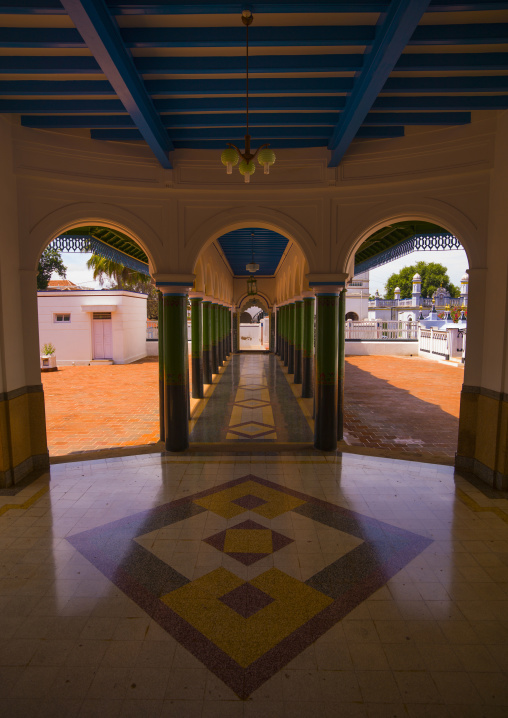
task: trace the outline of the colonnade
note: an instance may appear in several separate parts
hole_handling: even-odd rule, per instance
[[[290,374],[294,374],[293,383],[302,385],[302,398],[314,398],[314,412],[315,426],[314,447],[328,452],[337,448],[337,440],[343,439],[343,412],[345,349],[345,289],[326,285],[291,302],[280,305],[276,310],[276,353]]]
[[[230,355],[233,347],[232,326],[232,307],[222,302],[217,302],[187,288],[177,291],[162,285],[159,297],[159,369],[160,437],[169,451],[184,451],[189,445],[190,396],[197,399],[204,398],[204,384],[212,384],[212,378]],[[315,448],[326,451],[336,450],[337,440],[343,439],[343,416],[345,313],[345,288],[323,287],[307,293],[301,298],[278,306],[275,312],[275,351],[294,378],[294,383],[302,385],[302,398],[314,398]],[[191,305],[191,348],[192,384],[189,383],[189,364],[187,326],[187,307],[189,294]]]
[[[232,351],[231,325],[232,313],[230,305],[210,299],[201,293],[193,292],[186,286],[177,291],[172,287],[160,286],[159,301],[159,390],[160,412],[160,437],[169,451],[183,451],[189,447],[190,396],[199,399],[204,397],[204,384],[212,384],[212,375],[217,373]],[[187,307],[189,295],[191,303],[191,344],[192,386],[189,386],[189,368],[187,314]]]

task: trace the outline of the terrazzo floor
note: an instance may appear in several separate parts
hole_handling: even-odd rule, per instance
[[[13,496],[0,496],[0,716],[64,716],[212,718],[401,717],[505,718],[508,708],[508,495],[483,490],[446,466],[346,454],[250,454],[240,456],[215,454],[182,456],[155,454],[56,465]]]

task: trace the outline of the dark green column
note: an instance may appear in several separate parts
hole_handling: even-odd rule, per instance
[[[231,354],[232,352],[232,316],[233,318],[232,309],[228,308],[227,320],[228,324],[228,353]]]
[[[284,308],[284,366],[288,366],[289,356],[289,342],[288,338],[289,334],[289,305],[285,305]]]
[[[316,311],[317,328],[315,376],[316,380],[315,397],[315,434],[314,445],[316,449],[327,451],[335,450],[337,445],[337,414],[338,392],[338,306],[339,302],[338,293],[324,292],[316,295],[317,306]]]
[[[314,327],[315,297],[305,297],[303,301],[303,331],[302,354],[302,398],[311,398],[313,395],[313,382],[314,378],[313,374],[314,352]]]
[[[288,310],[289,317],[288,336],[288,374],[294,374],[294,358],[295,360],[294,351],[295,347],[294,346],[295,320],[295,303],[290,303]]]
[[[203,380],[205,384],[212,384],[212,369],[211,346],[211,330],[210,309],[211,305],[210,301],[203,301],[202,304],[203,351]]]
[[[217,338],[217,315],[218,305],[215,303],[211,303],[211,345],[212,367],[212,374],[218,374],[218,361]]]
[[[279,323],[280,319],[279,308],[277,307],[274,311],[273,315],[275,323],[275,354],[279,356],[280,350],[280,345],[279,336],[280,328]]]
[[[272,308],[268,315],[269,327],[269,350],[271,353],[275,353],[275,326],[274,322],[275,318],[275,312]]]
[[[191,297],[191,353],[192,375],[192,398],[203,398],[204,394],[203,389],[203,343],[202,320],[202,297]]]
[[[344,391],[345,369],[345,317],[346,289],[343,289],[339,297],[338,335],[338,411],[337,409],[338,416],[337,420],[338,424],[338,431],[337,436],[338,440],[343,440],[344,418]]]
[[[188,448],[189,442],[188,407],[188,389],[187,332],[187,294],[174,294],[164,293],[163,303],[164,371],[164,397],[165,417],[164,415],[166,449],[170,451],[182,451]]]
[[[220,317],[221,337],[222,359],[223,364],[226,360],[225,334],[225,307],[221,304],[220,311]]]
[[[216,330],[217,344],[216,342],[217,350],[217,361],[218,367],[222,367],[222,355],[221,332],[221,305],[217,303],[216,308]]]
[[[302,353],[303,331],[303,300],[299,300],[295,302],[294,342],[294,384],[302,384]]]
[[[159,370],[159,403],[160,425],[160,440],[165,442],[164,415],[164,352],[163,329],[164,325],[163,320],[163,294],[158,290],[158,348]]]

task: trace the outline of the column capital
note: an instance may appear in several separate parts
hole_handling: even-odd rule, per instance
[[[304,301],[306,300],[310,300],[315,299],[315,294],[313,290],[307,290],[303,292],[302,293],[302,297]]]
[[[195,275],[191,274],[167,274],[157,273],[153,276],[157,288],[164,294],[186,294],[193,290]]]
[[[315,286],[315,296],[318,297],[322,295],[329,295],[327,296],[333,295],[338,297],[344,289],[344,286],[338,286],[335,284],[324,284],[319,286]]]
[[[189,297],[191,300],[195,300],[198,299],[202,300],[204,296],[204,293],[202,292],[196,291],[194,290],[189,292]]]
[[[339,273],[336,272],[332,273],[310,273],[306,275],[310,288],[319,288],[325,286],[333,286],[341,288],[345,286],[345,282],[349,279],[349,274],[345,273]]]

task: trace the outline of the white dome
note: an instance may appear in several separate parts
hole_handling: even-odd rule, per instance
[[[421,281],[421,277],[417,272],[413,277],[413,281]]]
[[[396,287],[394,290],[394,292],[399,292],[401,291],[400,288],[401,287]]]
[[[468,275],[469,274],[465,273],[464,274],[461,278],[461,282],[468,282]]]

